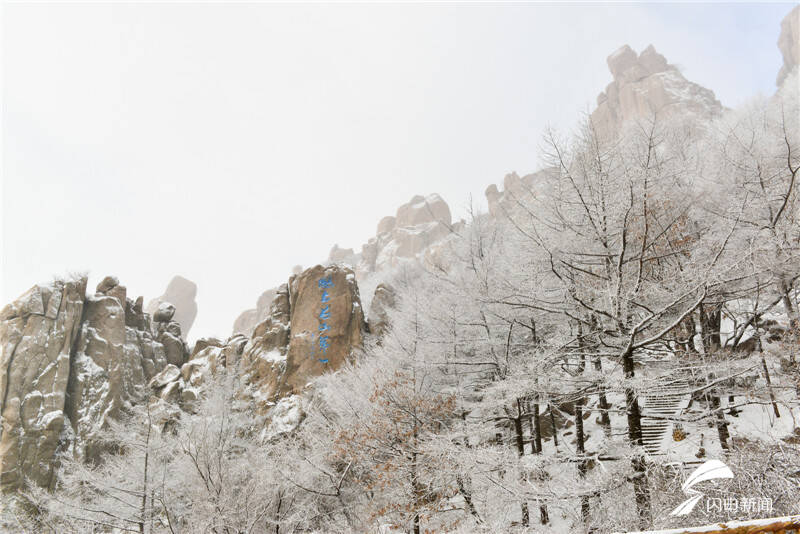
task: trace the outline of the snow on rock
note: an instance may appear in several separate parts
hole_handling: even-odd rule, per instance
[[[0,431],[0,491],[13,492],[22,487],[25,477],[42,486],[49,486],[53,480],[53,460],[59,448],[65,420],[65,405],[70,368],[70,350],[79,333],[87,282],[84,276],[73,280],[56,280],[50,284],[35,286],[0,311],[0,413],[2,420]]]
[[[175,366],[169,363],[160,373],[151,379],[149,386],[154,389],[159,389],[176,380],[181,376],[181,371]]]
[[[378,224],[376,236],[370,239],[362,247],[361,253],[348,258],[349,263],[357,263],[356,271],[360,279],[371,273],[388,269],[397,265],[404,260],[414,260],[424,255],[425,251],[455,231],[449,206],[439,195],[434,193],[427,196],[416,195],[408,202],[398,208],[395,216],[384,217]],[[336,259],[331,256],[328,261],[332,262]]]
[[[637,120],[651,120],[656,117],[661,120],[671,117],[693,117],[708,119],[720,114],[724,109],[713,92],[687,80],[681,73],[650,45],[638,55],[626,44],[609,56],[607,61],[613,80],[597,98],[597,108],[591,115],[592,123],[600,135],[612,137],[619,134],[627,123]]]
[[[277,348],[273,350],[266,353],[261,353],[258,357],[269,363],[275,364],[278,363],[284,363],[287,357],[285,353],[281,353]]]
[[[262,438],[268,440],[278,435],[290,432],[297,428],[305,416],[303,408],[303,398],[299,395],[292,395],[278,401],[268,414],[270,421],[269,425],[265,429],[262,434]]]
[[[153,338],[149,325],[149,320],[141,310],[141,298],[135,303],[126,297],[126,291],[114,277],[106,277],[98,286],[98,293],[86,299],[80,334],[71,364],[71,375],[66,406],[66,411],[73,426],[76,440],[74,452],[77,457],[92,460],[97,458],[104,450],[97,437],[98,433],[106,427],[110,418],[115,418],[124,407],[139,402],[147,392],[145,386],[148,379],[163,369],[166,364],[164,347]]]
[[[146,382],[166,366],[164,346],[153,339],[149,316],[142,311],[143,299],[131,300],[117,278],[108,275],[98,284],[96,293],[87,296],[85,275],[35,286],[0,312],[0,345],[2,352],[0,368],[0,410],[4,424],[0,432],[0,489],[5,492],[21,489],[25,476],[43,487],[53,484],[53,464],[59,451],[69,451],[80,458],[95,458],[101,451],[96,445],[95,435],[123,408],[140,401],[147,393]]]
[[[269,317],[255,328],[253,336],[244,349],[242,364],[247,378],[248,390],[263,411],[284,396],[301,393],[307,383],[321,374],[338,368],[351,356],[353,349],[361,346],[366,329],[358,289],[353,270],[346,266],[335,265],[329,266],[318,265],[291,277],[289,283],[280,287],[272,304]],[[325,323],[326,346],[322,349],[320,345],[320,328]],[[322,288],[319,280],[326,280],[330,285]],[[323,321],[320,317],[324,306],[327,316]],[[323,288],[327,301],[322,302]]]

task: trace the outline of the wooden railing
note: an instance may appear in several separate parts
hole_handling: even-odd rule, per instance
[[[743,521],[731,521],[696,527],[691,527],[663,530],[640,532],[627,534],[760,534],[764,533],[787,534],[800,534],[800,515]]]

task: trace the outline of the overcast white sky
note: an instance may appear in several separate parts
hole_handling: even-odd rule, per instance
[[[605,58],[623,43],[639,51],[651,43],[692,80],[710,88],[725,105],[734,106],[759,92],[771,95],[782,59],[776,46],[780,22],[793,4],[598,4],[594,5],[494,4],[332,5],[214,4],[4,4],[3,11],[2,305],[32,286],[68,271],[90,270],[92,288],[106,274],[117,275],[132,296],[157,297],[175,273],[197,281],[199,314],[190,336],[229,335],[233,321],[265,289],[286,281],[294,264],[309,266],[325,259],[333,243],[358,249],[374,233],[378,220],[415,194],[440,193],[459,217],[471,197],[482,203],[485,188],[511,171],[529,172],[538,168],[537,146],[546,125],[569,130],[611,80]]]

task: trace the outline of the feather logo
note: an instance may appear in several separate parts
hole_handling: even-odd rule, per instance
[[[692,512],[697,503],[704,497],[704,494],[692,488],[697,484],[704,481],[723,478],[731,478],[735,477],[729,467],[719,460],[708,460],[696,469],[687,479],[683,484],[681,490],[690,497],[683,502],[670,513],[670,516],[680,516],[687,515]]]

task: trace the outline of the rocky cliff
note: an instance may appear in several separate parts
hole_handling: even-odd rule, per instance
[[[127,299],[127,291],[114,276],[103,279],[92,296],[86,294],[87,277],[83,276],[35,286],[0,312],[0,412],[4,420],[0,432],[0,490],[8,493],[23,486],[26,477],[43,487],[51,486],[59,454],[74,454],[77,458],[96,459],[102,451],[96,436],[120,411],[146,398],[150,394],[146,383],[167,365],[168,360],[183,364],[187,356],[179,324],[171,319],[175,307],[165,306],[152,318],[142,310],[143,298]]]
[[[710,118],[722,112],[723,108],[712,91],[687,80],[676,67],[672,65],[650,45],[638,55],[628,45],[624,45],[607,58],[607,64],[614,79],[597,98],[597,108],[591,115],[592,123],[601,136],[613,136],[620,132],[625,124],[638,119],[651,120],[655,118],[660,120],[679,115],[685,117]]]
[[[355,273],[350,267],[337,265],[327,266],[318,265],[290,278],[289,282],[278,289],[270,309],[270,316],[256,327],[242,357],[244,371],[247,375],[252,395],[267,406],[283,397],[301,393],[309,382],[316,376],[336,369],[346,362],[362,344],[366,329]]]
[[[63,446],[62,434],[67,420],[65,408],[73,347],[80,333],[87,279],[84,277],[72,280],[59,280],[47,285],[36,285],[0,312],[0,410],[3,419],[0,431],[0,489],[5,492],[12,491],[21,486],[26,476],[42,486],[50,486],[53,481],[55,452]]]

